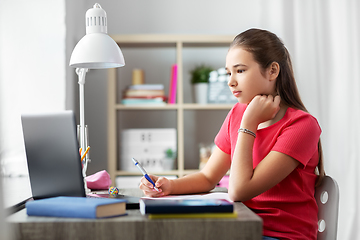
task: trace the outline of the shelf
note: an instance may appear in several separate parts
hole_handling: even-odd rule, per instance
[[[140,176],[141,174],[142,173],[136,172],[121,171],[117,171],[114,173],[118,176]],[[170,171],[152,172],[148,172],[149,174],[158,175],[178,175],[179,173],[179,171],[177,170],[172,170]],[[195,173],[199,171],[198,169],[193,169],[191,170],[184,170],[181,172],[185,175],[192,174],[190,173]]]
[[[140,172],[128,172],[118,168],[120,157],[119,150],[119,134],[124,128],[154,127],[158,128],[173,127],[177,129],[177,165],[175,170],[170,171],[149,173],[159,175],[176,175],[180,177],[198,171],[197,166],[198,142],[212,141],[217,131],[217,127],[206,126],[207,124],[220,127],[228,112],[234,104],[192,104],[191,89],[188,72],[197,64],[202,64],[203,60],[207,61],[211,58],[216,59],[213,64],[219,67],[223,66],[228,47],[235,36],[229,35],[177,35],[155,34],[136,34],[134,35],[115,35],[111,36],[124,52],[128,54],[125,58],[128,68],[114,69],[108,69],[108,171],[114,183],[116,176],[125,176],[140,175]],[[121,92],[131,80],[131,69],[144,67],[146,71],[147,83],[164,83],[166,90],[168,88],[170,71],[170,67],[175,62],[178,66],[177,95],[176,104],[156,105],[126,105],[120,104],[121,98]],[[144,60],[144,56],[152,59],[150,64]]]
[[[180,104],[170,104],[155,106],[157,105],[132,105],[132,106],[120,104],[116,104],[116,106],[115,106],[117,110],[155,110],[153,109],[160,110],[165,110],[172,109],[170,110],[182,109],[189,110],[193,109],[202,110],[206,110],[215,109],[213,110],[220,109],[218,110],[225,109],[231,109],[233,105],[234,104]]]
[[[191,110],[191,109],[196,110],[220,110],[224,109],[224,110],[228,109],[230,110],[233,106],[233,104],[183,104],[183,107],[181,108]]]
[[[155,110],[153,109],[160,110],[174,110],[178,109],[178,106],[176,104],[158,105],[160,106],[154,105],[139,105],[133,106],[135,105],[130,106],[128,105],[118,104],[114,107],[118,110]]]

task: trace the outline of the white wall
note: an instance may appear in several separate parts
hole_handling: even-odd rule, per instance
[[[23,0],[6,0],[0,2],[0,47],[1,51],[0,60],[0,127],[1,131],[0,140],[0,150],[2,162],[5,166],[6,174],[27,174],[20,117],[21,113],[27,112],[56,111],[65,109],[65,0],[48,1],[44,0],[27,1]]]

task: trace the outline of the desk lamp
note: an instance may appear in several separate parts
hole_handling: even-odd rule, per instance
[[[78,42],[73,51],[70,60],[70,66],[76,68],[76,72],[78,76],[80,111],[80,123],[78,126],[78,133],[79,143],[83,153],[88,147],[88,141],[87,126],[85,125],[84,102],[84,92],[85,76],[89,69],[101,69],[123,67],[125,63],[123,55],[119,47],[111,37],[107,35],[107,18],[105,10],[101,8],[100,4],[95,3],[93,7],[87,11],[85,20],[86,24],[86,35]],[[85,189],[89,193],[85,179],[86,175],[87,165],[90,160],[88,153],[83,160],[83,173]]]

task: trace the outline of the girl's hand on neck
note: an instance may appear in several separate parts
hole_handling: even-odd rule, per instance
[[[269,95],[256,95],[251,101],[248,105],[246,109],[242,118],[241,127],[249,129],[253,131],[257,130],[259,125],[263,123],[269,122],[268,126],[275,123],[271,121],[274,120],[280,110],[281,99],[279,95],[275,96]],[[277,121],[281,119],[283,115],[280,118],[275,120]]]

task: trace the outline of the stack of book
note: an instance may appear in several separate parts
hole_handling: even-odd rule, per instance
[[[122,104],[127,105],[165,105],[166,103],[166,97],[163,84],[138,84],[136,85],[131,85],[127,87],[124,91],[123,95]]]
[[[151,219],[172,218],[236,218],[237,214],[234,210],[233,203],[225,199],[160,199],[162,198],[154,199],[148,199],[142,198],[140,201],[140,210],[141,214],[146,215]]]

